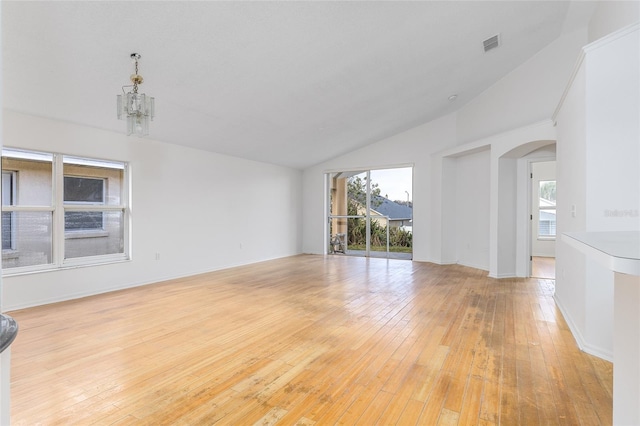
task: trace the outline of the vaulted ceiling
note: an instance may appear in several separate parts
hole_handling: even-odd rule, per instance
[[[116,98],[134,70],[129,53],[141,53],[140,72],[146,79],[140,90],[156,98],[156,116],[148,138],[245,158],[298,168],[310,166],[454,111],[556,39],[567,27],[574,3],[562,1],[288,2],[98,2],[2,2],[3,106],[8,109],[124,133],[124,123],[116,119]],[[482,40],[499,33],[503,46],[485,54]],[[447,99],[453,94],[459,95],[453,103]]]

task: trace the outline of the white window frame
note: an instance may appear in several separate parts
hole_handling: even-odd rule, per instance
[[[6,156],[10,158],[51,163],[52,171],[53,175],[55,164],[55,155],[51,153],[38,152],[7,148],[2,148],[2,157]],[[20,205],[16,202],[20,197],[20,189],[17,181],[15,184],[16,191],[13,205],[9,206],[2,206],[2,212],[11,212],[13,216],[21,212],[33,213],[44,212],[52,214],[52,228],[54,217],[53,219],[54,208],[51,201],[49,206],[41,205],[34,206],[30,205]],[[54,249],[53,244],[54,238],[52,234],[52,243],[51,247],[52,253],[52,263],[40,264],[6,269],[2,269],[2,276],[20,275],[21,274],[56,269],[54,262]],[[12,233],[18,232],[13,228]],[[51,199],[53,201],[53,193]]]
[[[6,190],[3,179],[2,183],[2,199],[3,197],[2,204],[6,206],[10,206],[15,205],[16,194],[17,194],[16,190],[17,172],[13,170],[2,170],[2,178],[6,174],[11,176],[11,182],[9,190],[10,194],[11,202],[7,204],[4,204],[5,190]],[[11,231],[11,247],[7,249],[2,248],[3,251],[11,251],[15,250],[15,237],[16,239],[15,231],[15,213],[11,212],[6,212],[10,214],[12,218],[11,223],[12,224]]]
[[[35,265],[11,268],[2,270],[2,276],[8,276],[85,266],[93,266],[130,260],[131,235],[130,194],[130,182],[129,163],[121,161],[93,159],[70,156],[59,153],[49,153],[23,150],[4,147],[2,151],[2,156],[19,159],[52,162],[52,198],[51,206],[2,206],[2,212],[52,212],[52,262],[47,264]],[[99,210],[104,212],[113,211],[122,211],[123,240],[123,253],[118,253],[65,259],[65,238],[70,233],[65,231],[65,210],[78,211],[95,211],[97,204],[72,205],[64,202],[64,163],[70,164],[96,166],[119,169],[123,170],[121,186],[121,197],[119,205],[100,204]]]

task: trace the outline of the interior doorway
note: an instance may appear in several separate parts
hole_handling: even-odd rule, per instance
[[[328,186],[328,213],[327,254],[401,259],[412,260],[413,232],[412,167],[399,167],[395,168],[332,172],[327,174]]]
[[[532,271],[531,276],[532,278],[547,279],[555,280],[555,258],[551,257],[543,257],[533,256],[532,259]]]
[[[543,161],[531,163],[531,210],[530,214],[531,222],[530,235],[531,247],[531,276],[536,278],[555,279],[555,252],[556,230],[556,165],[555,161]]]

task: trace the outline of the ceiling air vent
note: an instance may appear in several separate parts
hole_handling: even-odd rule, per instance
[[[497,34],[483,41],[484,51],[487,52],[493,49],[498,47],[500,44],[500,36],[501,35]]]

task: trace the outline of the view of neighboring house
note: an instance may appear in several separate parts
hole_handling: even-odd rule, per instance
[[[378,196],[372,196],[372,207],[371,212],[373,221],[377,221],[382,226],[386,226],[387,219],[376,218],[375,216],[383,216],[388,218],[390,228],[400,228],[411,231],[413,212],[412,206],[398,203],[382,196],[376,195]]]
[[[556,205],[555,201],[550,201],[544,198],[540,198],[539,205],[540,209],[539,218],[539,226],[538,233],[539,237],[554,237],[556,234]]]
[[[55,155],[48,153],[22,151],[3,149],[2,156],[2,263],[4,269],[43,267],[89,256],[102,256],[124,253],[124,211],[122,206],[124,169],[123,163]],[[64,245],[59,256],[55,256],[57,240]],[[55,190],[60,184],[63,190]]]
[[[371,221],[374,222],[385,228],[389,222],[390,228],[401,228],[410,231],[412,226],[413,210],[411,206],[401,204],[379,195],[372,195],[370,212],[371,214]],[[357,213],[362,216],[366,216],[366,210],[364,205],[354,199],[350,199],[357,204]]]

